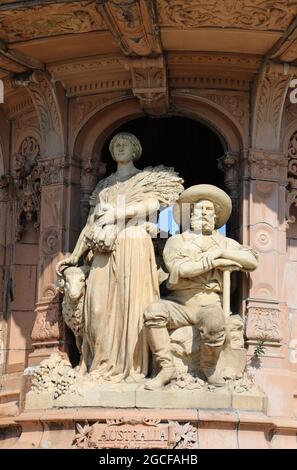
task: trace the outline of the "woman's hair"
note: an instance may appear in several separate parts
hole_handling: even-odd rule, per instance
[[[133,150],[133,161],[137,161],[140,157],[142,153],[142,148],[140,143],[136,136],[131,133],[127,132],[120,132],[115,135],[112,139],[110,143],[109,148],[111,154],[113,157],[113,147],[115,143],[119,138],[127,141],[132,144]]]

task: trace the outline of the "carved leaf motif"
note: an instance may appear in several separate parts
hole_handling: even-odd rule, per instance
[[[290,210],[292,206],[297,206],[297,130],[292,136],[289,143],[288,156],[288,183],[287,189],[286,212],[287,223],[290,224],[295,223],[297,217],[290,215]]]
[[[173,423],[175,427],[176,445],[174,445],[174,448],[179,449],[186,449],[195,448],[197,444],[197,429],[192,425],[189,422],[185,424],[180,424],[177,422],[170,422]]]

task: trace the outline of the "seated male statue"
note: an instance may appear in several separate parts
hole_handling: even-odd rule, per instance
[[[145,388],[151,390],[161,388],[177,377],[177,373],[172,357],[169,331],[185,326],[192,325],[197,327],[200,335],[202,360],[201,365],[204,374],[209,383],[219,385],[223,383],[223,379],[213,365],[217,362],[226,340],[226,323],[222,307],[223,287],[223,270],[232,271],[236,270],[251,271],[257,268],[257,253],[250,248],[241,245],[237,242],[220,234],[217,229],[225,225],[230,216],[232,208],[231,200],[225,192],[215,186],[203,184],[191,187],[184,191],[179,198],[177,208],[181,208],[183,214],[186,207],[190,216],[190,227],[182,233],[171,237],[166,243],[163,254],[165,263],[169,273],[167,284],[170,293],[168,297],[152,303],[145,313],[145,324],[150,347],[159,369],[158,375],[146,383]]]

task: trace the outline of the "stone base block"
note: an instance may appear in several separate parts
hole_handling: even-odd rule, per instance
[[[245,391],[238,393],[232,391],[225,387],[215,389],[211,391],[206,388],[189,390],[185,389],[175,390],[167,389],[152,391],[145,390],[143,385],[135,384],[126,384],[122,386],[119,384],[103,385],[87,382],[83,382],[75,391],[69,392],[55,399],[47,392],[35,393],[31,392],[27,393],[25,406],[25,410],[42,409],[84,407],[125,408],[181,409],[240,409],[266,412],[266,396],[259,390]]]

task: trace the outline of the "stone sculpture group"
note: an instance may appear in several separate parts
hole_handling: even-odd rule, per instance
[[[73,384],[84,376],[100,385],[115,384],[127,385],[140,384],[145,390],[160,390],[177,387],[199,388],[202,383],[217,387],[243,376],[245,364],[242,320],[239,315],[230,315],[230,272],[235,271],[251,271],[257,268],[257,252],[217,232],[229,219],[232,209],[231,199],[224,191],[212,185],[200,184],[184,190],[183,181],[173,169],[160,166],[138,170],[133,163],[141,157],[141,145],[134,135],[120,132],[110,142],[110,152],[117,165],[116,172],[99,181],[90,199],[90,213],[72,254],[57,264],[58,286],[64,296],[62,307],[64,320],[75,336],[81,359],[73,377]],[[182,228],[181,233],[168,237],[163,252],[163,272],[155,255],[153,240],[157,233],[157,217],[159,209],[174,204],[173,215]],[[33,377],[33,390],[40,390],[40,372]],[[166,296],[160,296],[159,280],[166,280]],[[61,358],[57,356],[51,360],[61,368]]]

